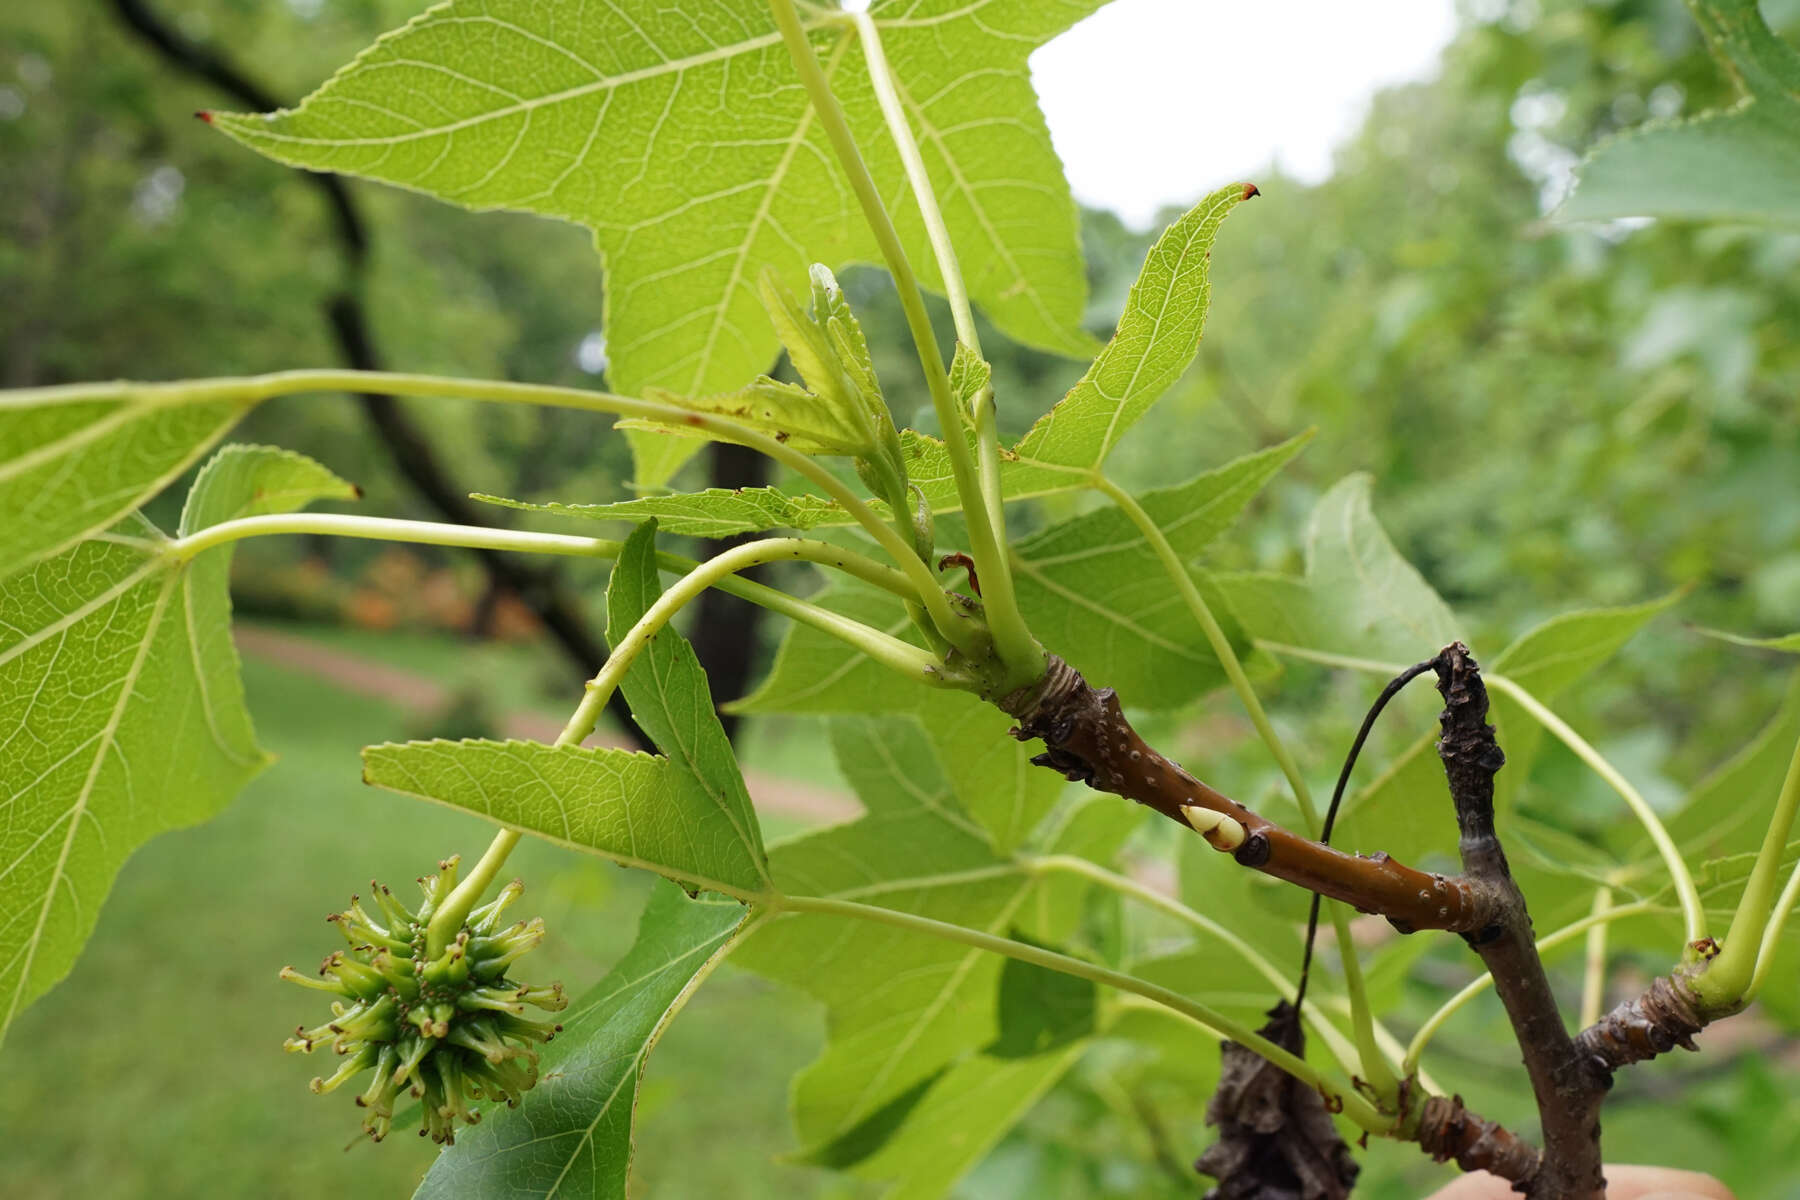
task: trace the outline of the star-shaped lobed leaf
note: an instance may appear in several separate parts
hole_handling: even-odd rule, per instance
[[[173,405],[154,388],[119,383],[106,398],[71,400],[69,388],[22,389],[0,396],[0,511],[9,515],[0,526],[0,576],[30,565],[108,527],[159,492],[206,451],[254,404],[254,400],[187,397]]]
[[[1194,361],[1209,304],[1210,252],[1224,217],[1253,191],[1236,183],[1207,196],[1164,232],[1149,252],[1112,338],[1077,385],[1001,461],[1002,488],[1008,498],[1020,499],[1089,486],[1108,452]],[[781,527],[803,529],[852,523],[849,515],[829,501],[767,489],[709,491],[652,497],[608,505],[531,505],[484,496],[479,498],[516,507],[599,518],[659,516],[671,532],[716,536]],[[898,455],[909,479],[933,511],[954,512],[961,509],[944,443],[924,433],[901,431]],[[988,365],[959,344],[952,366],[952,385],[962,413],[991,376]],[[839,293],[836,304],[814,307],[845,327],[843,363],[862,363],[867,359]],[[805,395],[785,384],[784,399],[803,406]],[[829,375],[817,361],[830,356],[813,352],[813,376]],[[745,391],[732,404],[741,411],[754,396]],[[805,432],[806,416],[786,428],[786,433]],[[787,340],[804,348],[809,340],[796,330]],[[870,366],[864,390],[875,387]]]
[[[660,0],[450,0],[379,40],[295,109],[265,116],[218,114],[209,119],[232,136],[280,162],[383,180],[474,209],[515,209],[568,219],[591,228],[608,270],[605,319],[614,387],[633,395],[655,387],[690,396],[730,391],[772,364],[777,342],[757,296],[757,279],[766,266],[793,289],[804,287],[808,262],[875,261],[875,246],[763,0],[709,0],[676,5]],[[888,0],[872,9],[974,299],[1006,333],[1028,344],[1073,355],[1090,350],[1079,325],[1086,295],[1074,207],[1028,80],[1029,51],[1101,6],[1098,0]],[[927,286],[939,286],[924,229],[882,120],[852,24],[831,9],[806,5],[804,21],[908,249]],[[659,484],[685,455],[640,458],[640,483]]]
[[[806,990],[827,1005],[828,1042],[823,1054],[796,1077],[793,1093],[795,1124],[805,1146],[841,1166],[879,1146],[871,1121],[890,1134],[897,1123],[880,1121],[888,1107],[998,1039],[1003,1029],[1000,988],[1005,963],[991,954],[905,930],[833,916],[806,914],[780,917],[746,944],[739,961],[757,971]],[[906,719],[841,718],[832,724],[837,759],[868,811],[859,821],[814,833],[771,849],[771,871],[784,892],[842,898],[899,909],[1003,936],[1015,933],[1050,942],[1069,934],[1083,886],[1070,878],[1040,878],[1022,858],[996,851],[987,830],[961,806],[933,740],[920,725]],[[1047,849],[1110,859],[1138,819],[1127,807],[1108,802],[1096,815],[1105,820],[1097,839],[1085,821],[1046,831]]]
[[[66,972],[92,929],[111,882],[127,856],[156,833],[201,821],[217,812],[269,761],[255,742],[229,633],[228,548],[215,548],[192,558],[170,552],[171,541],[148,522],[136,517],[0,581],[0,787],[6,818],[0,829],[0,1028]],[[308,458],[264,447],[233,446],[221,451],[200,473],[187,499],[180,530],[185,535],[238,517],[289,511],[317,498],[352,499],[356,490]]]

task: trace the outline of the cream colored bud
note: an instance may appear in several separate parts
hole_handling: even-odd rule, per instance
[[[1240,822],[1224,813],[1198,805],[1183,805],[1182,812],[1188,823],[1217,849],[1227,851],[1234,850],[1243,843],[1247,833]]]

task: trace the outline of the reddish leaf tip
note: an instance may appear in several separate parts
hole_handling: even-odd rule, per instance
[[[210,125],[214,123],[214,113],[209,110],[200,110],[194,114],[198,119]]]
[[[1242,200],[1248,200],[1261,194],[1259,188],[1253,183],[1246,182],[1243,185]]]

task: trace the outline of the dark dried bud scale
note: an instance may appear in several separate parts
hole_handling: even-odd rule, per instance
[[[455,1123],[476,1124],[481,1118],[472,1101],[504,1101],[513,1107],[538,1080],[536,1047],[562,1028],[528,1019],[526,1006],[558,1012],[568,1005],[560,983],[537,988],[508,977],[511,966],[544,939],[542,918],[501,927],[501,914],[524,890],[516,879],[485,905],[474,909],[440,955],[428,957],[428,926],[434,912],[455,887],[458,860],[452,856],[435,875],[419,879],[425,899],[417,911],[409,910],[386,886],[371,883],[375,916],[354,896],[348,909],[328,917],[351,945],[324,958],[317,980],[285,966],[280,977],[342,998],[332,1002],[332,1020],[312,1029],[300,1028],[284,1043],[289,1052],[309,1052],[326,1044],[343,1059],[334,1073],[312,1081],[312,1091],[326,1094],[370,1068],[374,1073],[355,1103],[368,1110],[362,1126],[378,1142],[391,1130],[396,1100],[408,1092],[422,1102],[422,1135],[444,1144],[454,1142]]]

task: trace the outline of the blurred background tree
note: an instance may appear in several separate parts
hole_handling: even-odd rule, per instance
[[[1729,90],[1679,0],[1471,0],[1437,79],[1382,93],[1322,184],[1257,175],[1265,196],[1221,242],[1201,362],[1113,459],[1132,485],[1172,481],[1310,426],[1321,432],[1217,558],[1224,567],[1297,570],[1305,518],[1318,494],[1348,471],[1374,473],[1377,512],[1403,552],[1495,648],[1548,614],[1691,588],[1682,619],[1746,632],[1791,633],[1800,616],[1800,230],[1657,222],[1571,228],[1552,217],[1581,153],[1610,132],[1728,101]],[[188,114],[228,103],[94,2],[8,5],[0,24],[0,384],[254,372],[342,360],[326,311],[346,288],[360,297],[380,358],[400,369],[598,386],[606,369],[598,262],[581,230],[523,216],[467,213],[396,191],[346,184],[370,231],[370,257],[353,280],[317,184],[235,148]],[[541,618],[469,559],[348,544],[266,541],[239,553],[240,608],[286,619],[281,636],[440,683],[423,701],[365,681],[327,686],[286,660],[251,660],[249,683],[270,742],[296,760],[253,788],[225,823],[158,841],[130,865],[78,975],[105,992],[146,956],[187,953],[158,918],[192,909],[200,885],[247,904],[323,912],[339,898],[281,893],[283,854],[331,851],[332,816],[394,803],[361,795],[346,768],[353,745],[443,716],[461,732],[559,709],[571,693],[568,647],[546,650]],[[425,1160],[397,1146],[334,1161],[336,1120],[294,1092],[299,1071],[277,1057],[272,985],[244,999],[244,1055],[267,1042],[267,1075],[225,1083],[197,1073],[194,1094],[150,1103],[128,1081],[171,1077],[145,1057],[182,1053],[180,998],[145,998],[113,1051],[62,1031],[48,1004],[29,1013],[3,1053],[16,1085],[0,1093],[0,1193],[23,1196],[193,1194],[394,1194]],[[817,1045],[814,1013],[736,973],[669,1039],[649,1093],[643,1195],[853,1195],[869,1189],[765,1157],[786,1143],[780,1080]],[[1745,1050],[1634,1073],[1608,1120],[1612,1155],[1717,1170],[1747,1198],[1800,1196],[1800,1132],[1765,1118],[1800,1101],[1800,999],[1777,983],[1757,1020],[1730,1033]],[[1665,620],[1562,706],[1657,804],[1671,808],[1776,713],[1789,680],[1779,661],[1727,652]],[[1202,1079],[1096,1054],[962,1187],[981,1197],[1190,1196]],[[593,503],[629,495],[625,445],[587,416],[446,404],[408,410],[460,490]],[[275,96],[293,99],[421,5],[411,0],[145,0],[182,40],[234,62]],[[365,487],[364,511],[438,519],[347,396],[259,408],[237,436],[306,451]],[[1330,763],[1360,713],[1369,681],[1292,667],[1274,709],[1315,763]],[[1227,698],[1213,697],[1180,718],[1191,761],[1252,799],[1276,778]],[[1532,769],[1525,807],[1574,839],[1605,837],[1616,802],[1566,755],[1548,748]],[[890,288],[877,272],[846,277],[900,419],[931,422]],[[1403,1027],[1468,978],[1468,962],[1416,939],[1382,948],[1375,979]],[[1017,434],[1072,383],[1081,365],[1025,351],[984,327],[1004,422]],[[1150,239],[1103,211],[1084,214],[1095,333],[1108,332]],[[837,787],[804,729],[767,719],[745,729],[744,755],[792,800]],[[541,848],[535,875],[564,906],[636,903],[637,884]],[[1443,1046],[1447,1079],[1480,1089],[1501,1018],[1481,1008]],[[1375,1147],[1366,1194],[1415,1197],[1438,1179],[1410,1147]],[[94,1080],[75,1156],[65,1115],[34,1101],[69,1073]],[[625,942],[601,931],[563,951],[575,991]],[[273,943],[276,918],[221,924],[238,968]],[[561,585],[591,627],[604,573],[564,565]],[[422,824],[472,838],[449,814],[394,812],[394,852],[401,857]],[[1394,753],[1424,729],[1431,706],[1417,697],[1371,754]],[[705,1094],[723,1056],[764,1107]],[[511,680],[483,713],[465,702],[469,678]],[[776,630],[750,638],[713,617],[750,662],[769,653]],[[1765,0],[1771,23],[1793,35],[1800,2]],[[755,1055],[730,1033],[754,1018],[770,1035]],[[227,991],[245,986],[222,963],[192,967]],[[1522,1096],[1483,1105],[1503,1119],[1529,1110]],[[788,804],[789,829],[830,813]],[[237,869],[190,866],[227,850]],[[401,639],[365,637],[361,627],[408,629]]]

